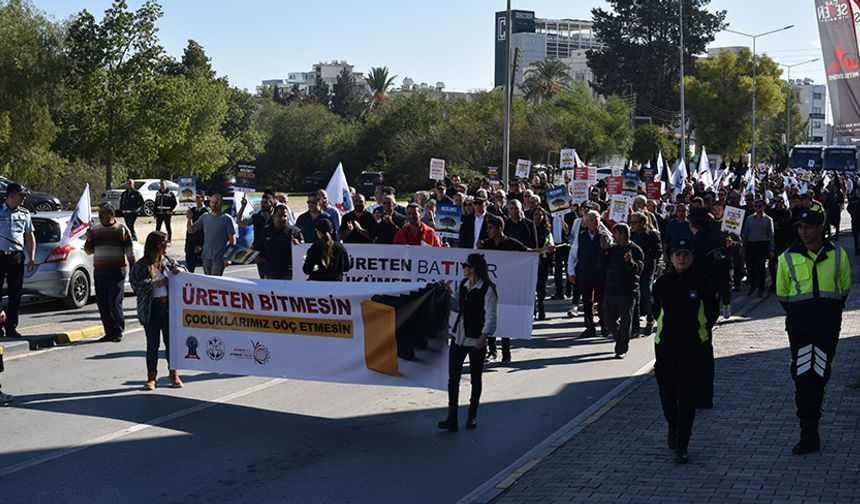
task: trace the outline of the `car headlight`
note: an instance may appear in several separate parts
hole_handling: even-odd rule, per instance
[[[52,201],[54,204],[60,206],[61,204],[60,200],[58,198],[54,197]]]

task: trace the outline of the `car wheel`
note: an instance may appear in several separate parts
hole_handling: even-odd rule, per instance
[[[54,210],[51,204],[47,202],[43,201],[42,201],[35,204],[34,207],[35,212],[49,212]]]
[[[143,214],[146,216],[150,217],[154,215],[155,206],[154,201],[147,201],[144,203],[143,210]]]
[[[73,274],[70,280],[67,294],[63,301],[64,306],[68,308],[77,309],[83,307],[89,300],[91,290],[89,278],[84,270],[78,269]]]

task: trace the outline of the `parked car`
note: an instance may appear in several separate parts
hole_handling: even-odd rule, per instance
[[[310,192],[320,189],[325,189],[331,177],[331,173],[327,173],[323,171],[319,170],[303,178],[302,187],[303,191]]]
[[[54,196],[45,193],[35,192],[31,191],[29,195],[26,199],[23,204],[24,207],[32,212],[46,212],[57,211],[61,209],[62,205],[59,199]],[[0,193],[5,194],[6,190],[6,186],[13,181],[0,176]]]
[[[368,198],[373,197],[377,186],[385,184],[385,176],[384,172],[361,172],[356,178],[354,184],[356,191]]]
[[[137,179],[133,181],[133,185],[141,194],[144,200],[144,205],[141,214],[148,216],[154,215],[155,207],[155,197],[160,185],[160,179]],[[126,188],[126,184],[124,181],[122,186],[116,189],[107,190],[103,195],[102,200],[111,203],[115,208],[119,209],[120,197],[122,193]],[[179,186],[174,182],[166,180],[167,188],[179,198]],[[182,213],[187,209],[177,206],[173,213]]]
[[[85,240],[83,236],[60,248],[61,238],[72,212],[65,211],[40,213],[32,217],[36,245],[35,270],[31,272],[25,268],[23,293],[60,299],[67,308],[82,308],[94,294],[93,269],[92,257],[83,251]],[[133,241],[135,259],[143,258],[143,245]]]

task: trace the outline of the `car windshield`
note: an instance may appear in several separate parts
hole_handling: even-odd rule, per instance
[[[376,173],[361,173],[358,177],[359,182],[360,181],[365,181],[367,180],[374,181],[379,178],[380,178],[380,175]]]
[[[60,241],[61,237],[61,233],[60,224],[53,220],[32,218],[35,239],[37,244],[50,243],[55,243]]]

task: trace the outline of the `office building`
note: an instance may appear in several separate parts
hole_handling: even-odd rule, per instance
[[[791,80],[790,85],[798,90],[798,103],[800,110],[801,117],[807,120],[805,144],[818,144],[823,145],[827,143],[828,137],[828,133],[826,121],[826,97],[827,89],[825,84],[816,84],[809,78],[800,80]]]

